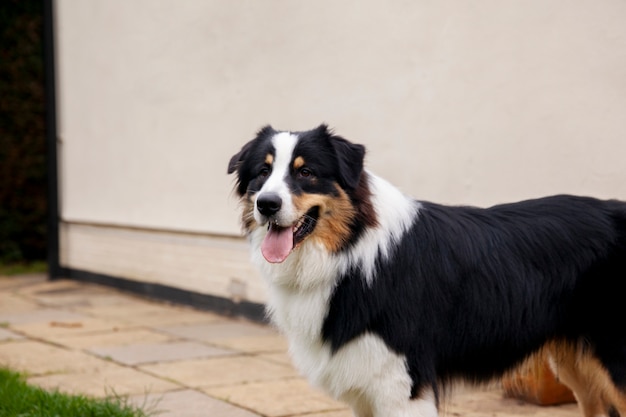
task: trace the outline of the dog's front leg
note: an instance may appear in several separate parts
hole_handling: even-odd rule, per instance
[[[364,404],[360,404],[358,405],[354,405],[352,406],[352,410],[354,417],[374,417],[373,412],[370,406],[368,405]]]
[[[438,417],[438,411],[433,391],[428,391],[419,397],[414,399],[401,398],[390,393],[386,395],[379,397],[374,401],[372,417]]]

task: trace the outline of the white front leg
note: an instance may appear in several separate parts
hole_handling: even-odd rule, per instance
[[[418,398],[414,399],[408,399],[400,397],[394,398],[388,397],[381,401],[376,401],[374,405],[374,411],[371,417],[439,417],[434,395],[432,390],[428,390],[425,394]]]

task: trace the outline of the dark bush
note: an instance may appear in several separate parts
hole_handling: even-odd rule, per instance
[[[46,259],[46,165],[44,75],[43,52],[43,0],[1,0],[0,5],[0,263],[19,262]]]

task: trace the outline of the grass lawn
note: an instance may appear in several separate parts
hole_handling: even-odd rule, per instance
[[[5,369],[0,367],[0,417],[144,417],[149,415],[137,407],[130,405],[124,398],[102,399],[94,399],[79,395],[69,395],[56,392],[50,392],[27,384],[21,374]]]
[[[28,263],[0,263],[0,276],[10,276],[23,274],[30,273],[41,273],[47,271],[47,265],[45,261],[36,261]]]

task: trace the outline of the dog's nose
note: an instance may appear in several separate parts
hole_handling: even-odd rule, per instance
[[[258,211],[263,215],[268,217],[275,214],[281,209],[282,205],[282,200],[278,194],[274,193],[264,193],[259,196],[256,203]]]

